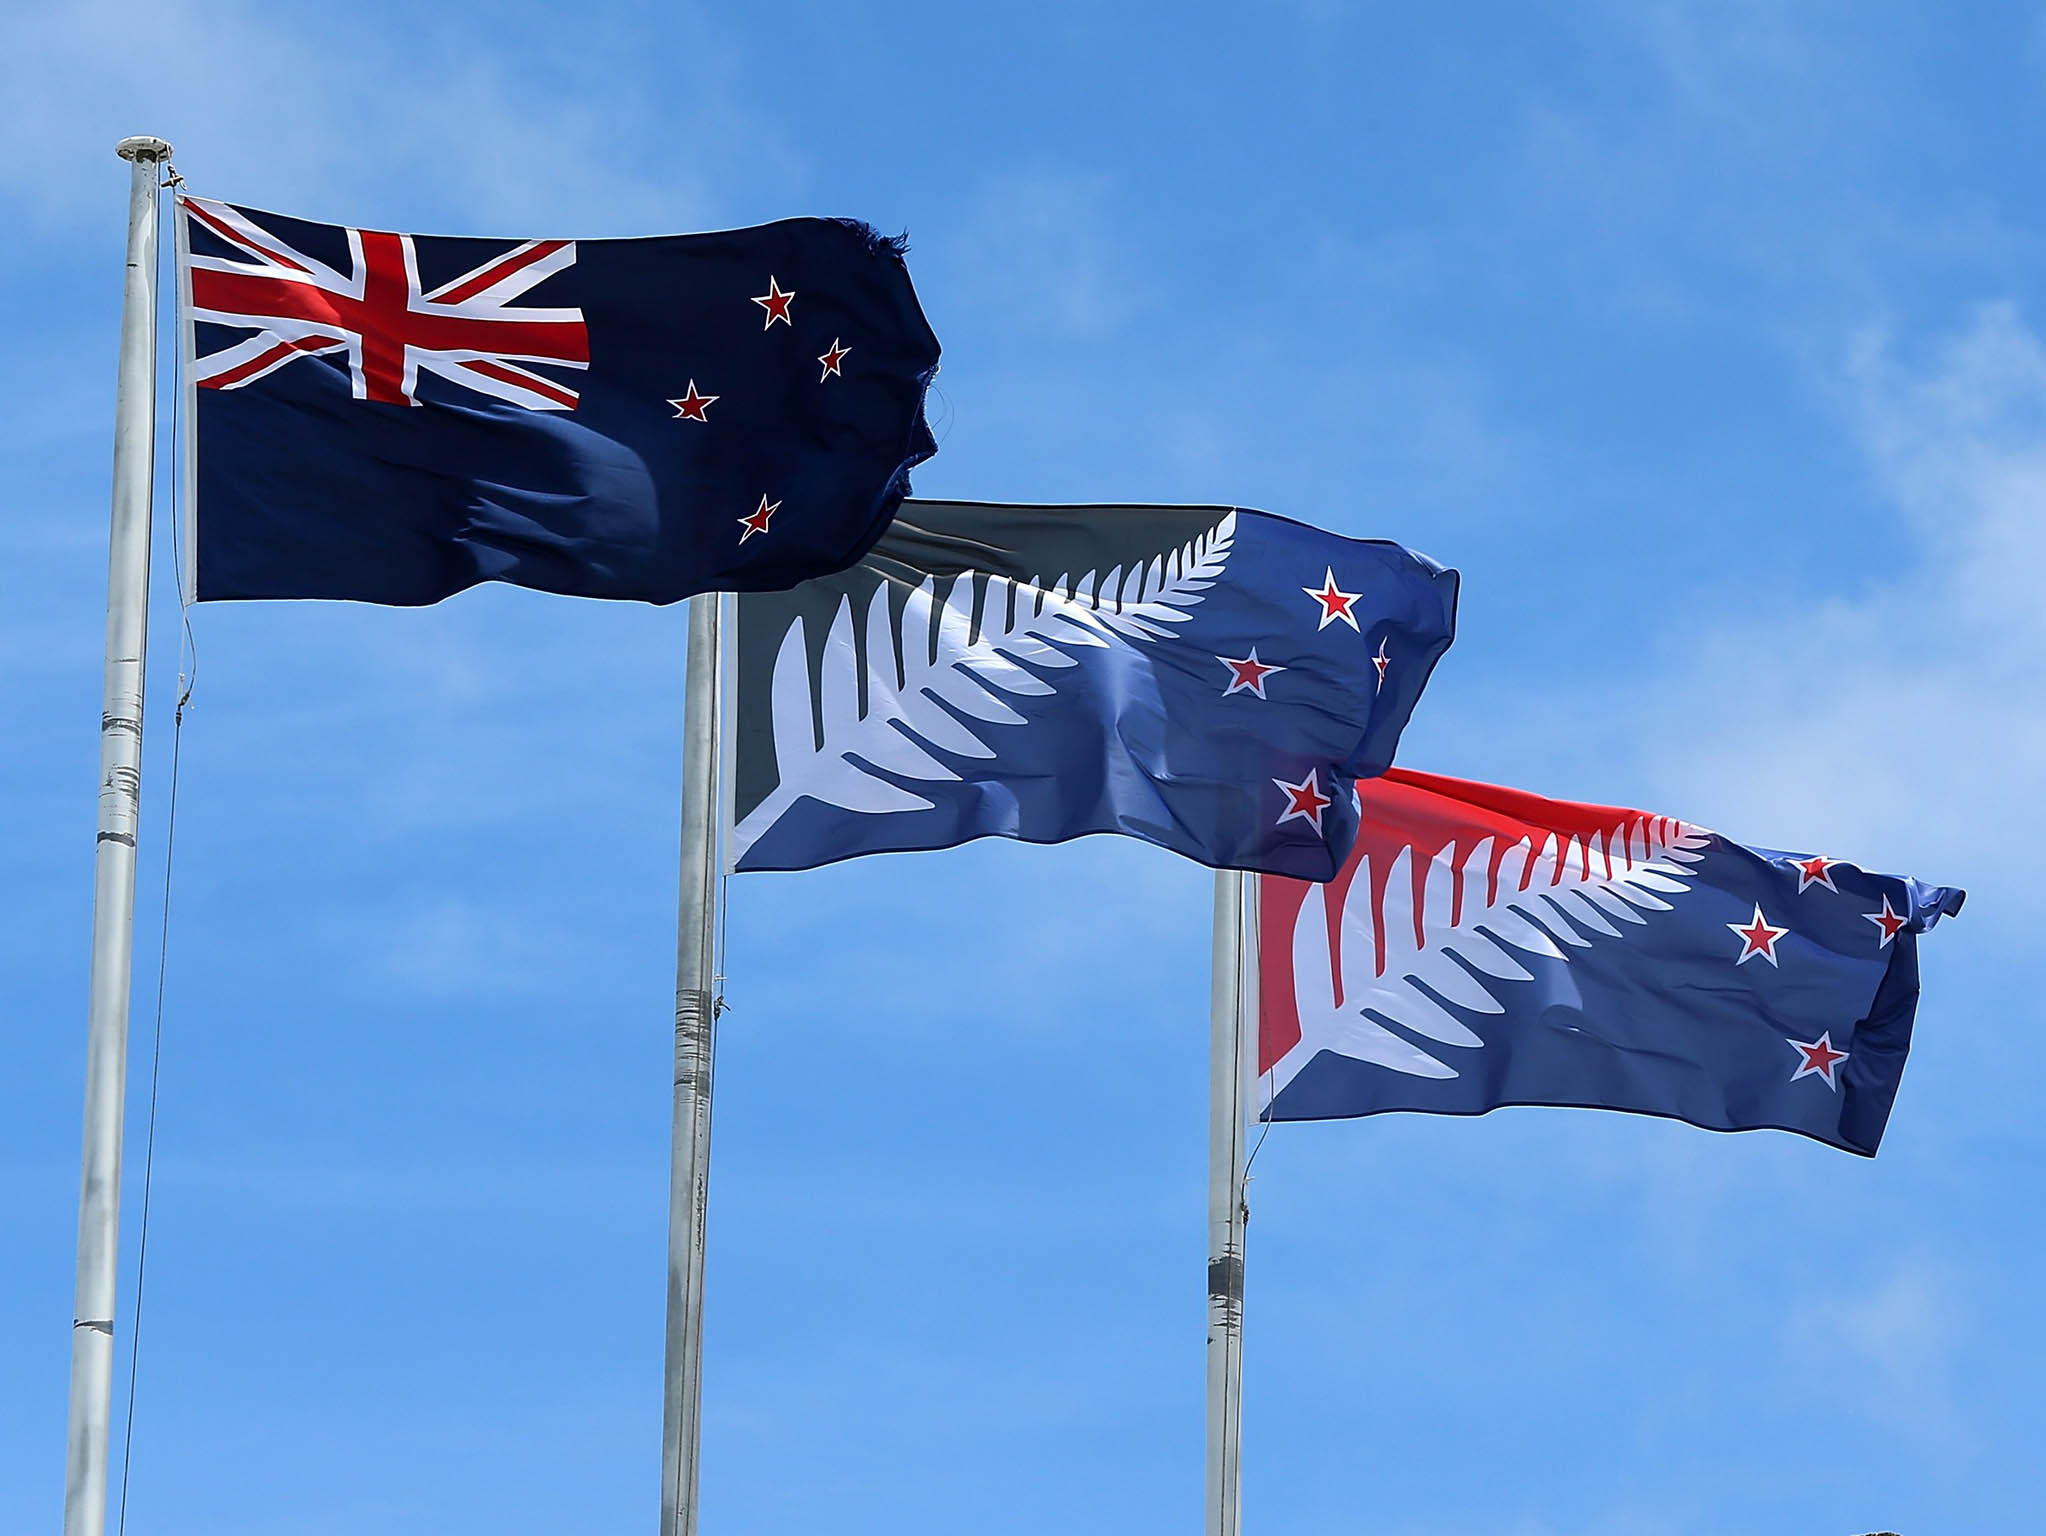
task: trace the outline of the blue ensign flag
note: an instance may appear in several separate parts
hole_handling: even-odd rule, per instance
[[[908,469],[934,452],[922,401],[940,351],[911,287],[898,243],[852,221],[807,218],[723,233],[639,239],[521,241],[408,235],[314,223],[181,194],[176,201],[194,496],[188,591],[198,599],[335,598],[417,606],[491,579],[559,593],[669,603],[700,591],[777,589],[853,563],[881,532],[908,487]]]
[[[856,568],[785,593],[747,595],[739,601],[733,861],[738,870],[802,869],[872,852],[943,848],[990,835],[1047,843],[1104,831],[1138,836],[1209,865],[1329,879],[1355,832],[1352,781],[1385,770],[1431,670],[1453,639],[1457,575],[1395,544],[1346,538],[1263,512],[1224,507],[1026,506],[909,500],[885,536]]]
[[[1270,877],[1259,882],[1259,1103],[1266,1120],[1324,1120],[1398,1110],[1470,1115],[1509,1105],[1577,1105],[1665,1116],[1717,1131],[1781,1128],[1872,1157],[1883,1135],[1908,1053],[1919,990],[1916,937],[1963,906],[1964,891],[1865,871],[1838,858],[1749,848],[1685,821],[1398,769],[1358,787],[1360,834],[1338,878],[1320,887]]]

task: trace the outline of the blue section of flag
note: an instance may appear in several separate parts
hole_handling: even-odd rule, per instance
[[[1668,1116],[1714,1130],[1787,1129],[1867,1156],[1876,1153],[1899,1087],[1919,994],[1916,937],[1963,906],[1964,891],[1869,872],[1835,858],[1751,848],[1672,817],[1566,802],[1401,769],[1359,787],[1360,835],[1338,880],[1320,888],[1270,878],[1260,882],[1260,1082],[1266,1119],[1309,1121],[1399,1110],[1473,1115],[1506,1105],[1574,1105]]]
[[[946,847],[989,835],[1048,843],[1103,831],[1137,836],[1207,864],[1328,879],[1353,835],[1352,780],[1385,770],[1430,673],[1453,638],[1457,576],[1396,544],[1346,538],[1261,512],[1219,507],[1040,507],[906,501],[889,533],[857,568],[786,593],[749,595],[740,602],[735,866],[742,870],[806,868],[865,853]]]
[[[423,605],[485,580],[563,593],[670,603],[699,591],[780,588],[853,562],[879,534],[908,488],[908,470],[935,450],[921,408],[939,349],[917,303],[897,244],[852,221],[806,218],[724,233],[643,239],[518,241],[399,235],[316,223],[180,196],[194,433],[197,598],[336,598]]]

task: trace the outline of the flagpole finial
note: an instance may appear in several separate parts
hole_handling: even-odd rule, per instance
[[[115,148],[118,156],[132,162],[156,163],[168,160],[172,153],[172,145],[166,140],[152,136],[134,136],[122,139]]]

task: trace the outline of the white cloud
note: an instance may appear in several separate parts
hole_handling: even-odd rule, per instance
[[[1110,216],[1117,189],[1110,177],[1040,169],[990,178],[955,239],[933,241],[937,262],[955,264],[960,277],[974,283],[979,305],[1003,312],[1032,332],[1046,331],[1072,339],[1097,339],[1121,329],[1154,297]]]
[[[575,994],[580,982],[612,960],[590,936],[563,925],[561,906],[535,914],[505,902],[435,894],[422,900],[398,896],[370,907],[352,907],[331,913],[318,938],[322,967],[346,955],[349,983],[371,998],[385,993],[404,998],[470,999],[483,995],[531,997],[551,992]]]
[[[1828,1399],[1888,1429],[1904,1432],[1921,1445],[1929,1438],[1952,1445],[1961,1427],[1953,1392],[1953,1360],[1966,1328],[1966,1313],[1951,1277],[1921,1260],[1902,1262],[1877,1283],[1859,1287],[1833,1286],[1802,1304],[1791,1323],[1793,1351],[1809,1358],[1808,1380],[1821,1384]]]
[[[177,145],[181,167],[204,191],[318,217],[491,231],[542,223],[572,233],[648,233],[718,224],[715,189],[744,158],[747,185],[783,194],[802,168],[777,134],[740,99],[736,58],[691,7],[627,8],[579,20],[574,49],[507,54],[447,21],[437,26],[415,14],[384,30],[356,15],[323,29],[320,13],[258,6],[242,0],[78,0],[65,6],[15,7],[0,16],[0,117],[10,148],[0,179],[36,223],[63,225],[86,219],[117,224],[121,181],[111,148],[122,135],[153,131]],[[647,93],[648,59],[673,55],[675,71],[657,101]]]
[[[1743,0],[1700,4],[1695,0],[1636,1],[1618,10],[1620,23],[1637,31],[1672,95],[1684,109],[1714,123],[1721,131],[1752,138],[1765,130],[1757,114],[1758,97],[1774,103],[1776,114],[1821,110],[1808,96],[1816,70],[1816,45],[1801,24],[1807,18],[1780,0]]]
[[[2034,226],[1988,197],[1976,167],[1997,141],[1970,142],[1968,112],[1921,67],[1930,12],[1905,0],[1815,0],[1608,0],[1578,19],[1584,55],[1604,63],[1596,85],[1565,72],[1530,83],[1518,105],[1523,119],[1515,178],[1499,188],[1496,204],[1524,220],[1520,240],[1544,258],[1566,257],[1555,277],[1578,303],[1655,323],[1683,321],[1798,341],[1814,325],[1842,325],[1899,291],[1898,279],[1941,270],[1979,273],[1991,285],[2026,282],[2039,263]],[[1755,282],[1769,290],[1765,303],[1752,297]]]
[[[1916,362],[1875,333],[1857,338],[1842,374],[1842,393],[1880,493],[1905,514],[1917,544],[1910,565],[1865,591],[1814,589],[1794,612],[1749,613],[1700,632],[1660,695],[1672,704],[1639,750],[1650,780],[1671,804],[1748,841],[1824,849],[1888,870],[1971,886],[1980,898],[1969,918],[2022,921],[2042,903],[2010,852],[2012,837],[2031,824],[2046,783],[2046,610],[2036,592],[2046,561],[2046,347],[2011,307],[1994,305]]]

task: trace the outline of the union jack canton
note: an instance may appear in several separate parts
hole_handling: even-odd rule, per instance
[[[718,234],[619,240],[502,240],[425,236],[321,224],[180,194],[176,206],[195,487],[187,592],[199,599],[321,597],[420,605],[488,579],[578,595],[670,602],[702,590],[774,590],[857,561],[907,492],[909,468],[934,451],[921,403],[939,354],[894,242],[851,220],[802,219]]]

